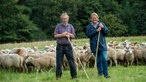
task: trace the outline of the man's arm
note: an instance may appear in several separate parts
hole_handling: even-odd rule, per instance
[[[70,38],[74,38],[76,37],[72,34],[67,32],[65,32],[61,34],[57,34],[53,36],[56,38],[62,38],[66,37]]]
[[[66,37],[67,33],[68,32],[64,32],[60,34],[55,34],[54,37],[57,38],[62,38]]]
[[[67,37],[70,36],[68,37],[74,39],[75,37],[73,34],[69,33],[67,33]]]

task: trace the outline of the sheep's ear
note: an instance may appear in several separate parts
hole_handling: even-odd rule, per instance
[[[125,49],[124,47],[124,51],[127,51],[126,47]]]
[[[119,44],[117,43],[114,45],[117,46]]]
[[[108,46],[112,46],[112,44],[108,44]]]
[[[127,52],[130,50],[127,49],[123,49]]]
[[[24,57],[24,60],[28,58],[29,56],[28,55]]]
[[[133,43],[136,45],[137,43],[138,42]]]
[[[88,46],[87,51],[91,52],[90,51],[90,48]]]
[[[21,50],[22,49],[17,49],[16,53],[19,54],[20,54]]]
[[[88,50],[86,50],[85,53],[86,55],[88,52]]]
[[[86,49],[85,45],[84,44],[83,49]]]
[[[33,57],[29,57],[30,61],[31,60],[35,59]]]

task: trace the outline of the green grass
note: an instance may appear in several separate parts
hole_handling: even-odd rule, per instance
[[[69,70],[63,70],[63,74],[61,79],[60,80],[56,80],[55,75],[55,69],[50,72],[47,71],[42,73],[38,73],[37,78],[36,76],[36,72],[25,73],[15,72],[11,71],[13,70],[8,70],[0,69],[0,82],[146,82],[146,77],[145,79],[146,73],[146,66],[132,66],[128,67],[119,66],[115,67],[109,67],[109,74],[111,77],[110,79],[106,79],[103,77],[98,77],[97,72],[98,71],[94,68],[87,68],[86,70],[88,74],[90,79],[88,80],[83,70],[80,69],[78,72],[78,78],[76,79],[71,79],[70,72]],[[49,45],[48,46],[52,44],[56,45],[56,41],[42,41],[40,42],[28,42],[16,43],[0,44],[0,49],[10,49],[18,47],[31,47],[36,46],[40,49],[43,49],[45,45]],[[116,41],[117,43],[125,40],[129,40],[129,41],[141,43],[142,42],[146,42],[146,36],[138,36],[134,37],[107,37],[107,42],[108,42],[112,40]],[[89,43],[89,39],[74,39],[73,42],[81,46],[85,44],[85,43]]]
[[[44,46],[48,45],[48,46],[52,44],[55,45],[56,45],[56,41],[52,40],[50,41],[45,41],[31,42],[26,42],[18,43],[14,43],[0,44],[0,49],[11,49],[15,47],[31,47],[36,46],[40,49],[43,49],[44,47]],[[129,41],[141,43],[142,42],[146,42],[146,36],[135,36],[133,37],[109,37],[105,38],[107,39],[107,43],[108,42],[113,40],[117,42],[115,43],[118,43],[125,40],[129,40]],[[78,44],[79,46],[83,46],[85,43],[89,43],[89,39],[87,38],[85,39],[73,39],[72,42]]]
[[[112,77],[108,79],[106,79],[103,77],[99,77],[97,74],[97,70],[94,68],[87,68],[86,71],[89,76],[90,80],[89,78],[88,80],[83,70],[81,69],[79,69],[78,74],[78,78],[76,79],[71,79],[70,72],[69,70],[63,70],[62,78],[58,80],[56,80],[55,73],[55,71],[53,70],[50,72],[47,71],[38,73],[36,77],[36,72],[24,73],[9,71],[2,69],[1,68],[0,75],[0,82],[145,82],[146,80],[145,75],[146,77],[146,70],[145,72],[146,67],[144,66],[132,66],[126,67],[122,66],[118,66],[116,67],[109,67],[109,75]]]

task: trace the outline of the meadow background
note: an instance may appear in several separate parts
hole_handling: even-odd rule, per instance
[[[95,12],[100,16],[100,21],[105,22],[109,30],[107,42],[114,40],[118,43],[122,41],[127,40],[140,43],[142,42],[146,42],[146,36],[146,27],[145,29],[146,24],[145,20],[146,20],[146,0],[0,0],[0,50],[5,49],[9,49],[23,47],[28,47],[32,48],[34,46],[38,47],[42,51],[46,45],[52,45],[50,44],[56,45],[54,38],[53,32],[57,24],[61,22],[60,17],[61,13],[66,12],[70,15],[70,22],[74,27],[76,32],[77,38],[71,42],[78,44],[76,45],[82,46],[86,43],[89,43],[89,39],[88,39],[84,32],[85,28],[90,21],[90,13]],[[63,73],[62,79],[56,81],[55,74],[55,69],[49,72],[47,71],[40,73],[36,74],[35,70],[29,73],[25,73],[15,72],[11,70],[0,69],[0,82],[66,82],[96,82],[94,81],[103,82],[146,82],[146,68],[144,64],[139,66],[131,66],[127,67],[121,66],[113,67],[109,67],[109,73],[111,77],[110,79],[106,79],[97,76],[97,70],[93,68],[85,68],[90,78],[89,81],[86,77],[82,69],[78,70],[78,78],[73,80],[71,79],[70,75],[69,70],[64,70]],[[122,36],[131,36],[129,37],[120,37]],[[118,37],[112,37],[116,35]]]
[[[108,79],[106,79],[103,77],[99,77],[97,73],[97,69],[95,68],[85,68],[87,73],[88,74],[90,79],[87,79],[87,78],[83,70],[81,69],[79,69],[77,73],[78,73],[78,78],[76,79],[71,79],[70,73],[69,69],[65,70],[63,70],[62,78],[58,80],[56,80],[55,73],[55,69],[53,69],[50,71],[46,71],[37,73],[36,70],[32,71],[28,73],[18,72],[12,70],[0,69],[0,82],[146,82],[146,77],[145,79],[146,73],[146,67],[145,65],[141,65],[135,66],[135,65],[127,67],[118,65],[120,66],[114,67],[116,66],[110,67],[109,68],[109,75],[112,77]],[[25,43],[27,42],[18,43],[14,43],[0,44],[0,49],[11,49],[17,47],[31,47],[36,46],[40,49],[42,49],[45,47],[43,46],[54,44],[52,45],[56,45],[56,41],[52,40],[53,41],[47,41],[35,42],[31,42]],[[125,40],[128,40],[132,42],[136,42],[140,43],[142,42],[146,42],[146,36],[134,36],[132,37],[107,37],[107,42],[111,41],[112,40],[116,41],[118,43]],[[88,43],[89,43],[89,39],[75,39],[71,41],[74,43],[75,43],[80,46],[83,46],[83,44]]]

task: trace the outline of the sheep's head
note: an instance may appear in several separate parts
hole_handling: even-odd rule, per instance
[[[126,53],[126,54],[131,55],[133,54],[133,50],[128,48],[129,49],[125,49]]]
[[[29,63],[29,62],[33,61],[34,58],[32,57],[28,57],[25,61],[25,63]]]

